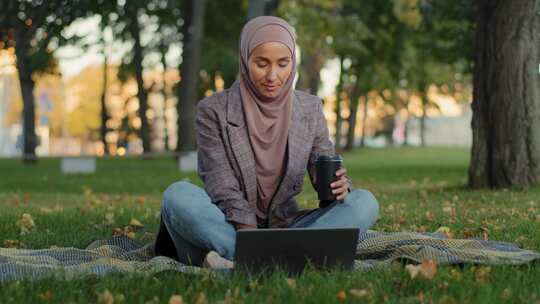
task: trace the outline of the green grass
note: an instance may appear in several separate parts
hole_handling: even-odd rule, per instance
[[[145,277],[112,275],[102,278],[89,278],[70,281],[51,280],[0,283],[0,303],[45,302],[94,302],[108,289],[118,302],[133,303],[167,303],[172,294],[181,294],[185,302],[194,303],[202,292],[208,302],[244,303],[291,302],[322,303],[338,301],[337,294],[344,289],[347,302],[460,303],[488,303],[503,302],[540,303],[540,269],[537,264],[516,267],[491,267],[486,277],[478,278],[479,267],[440,267],[433,280],[411,280],[402,265],[396,265],[386,271],[365,273],[309,271],[296,279],[294,286],[288,284],[286,275],[278,273],[266,278],[250,278],[238,276],[226,279],[210,276],[194,276],[169,272]],[[98,171],[92,175],[61,175],[59,159],[43,159],[35,166],[24,166],[15,160],[0,159],[0,247],[5,240],[19,240],[22,248],[46,248],[53,245],[83,247],[93,240],[110,237],[114,228],[126,226],[132,218],[137,218],[146,226],[134,235],[139,242],[149,242],[157,228],[161,193],[173,181],[184,179],[202,185],[196,174],[179,174],[173,159],[142,160],[127,158],[98,160]],[[385,231],[433,231],[442,226],[449,227],[456,238],[488,235],[489,239],[514,242],[523,247],[540,251],[540,186],[526,190],[469,191],[465,188],[469,157],[469,150],[450,148],[402,148],[397,149],[367,149],[344,155],[345,164],[356,188],[366,188],[373,192],[381,204],[381,216],[373,229]],[[297,198],[302,207],[314,207],[316,195],[306,177],[303,194]],[[36,225],[30,233],[21,236],[17,222],[23,213],[31,213]],[[350,289],[365,290],[363,297],[355,297],[350,293]]]

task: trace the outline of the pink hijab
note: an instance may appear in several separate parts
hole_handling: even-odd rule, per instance
[[[261,16],[251,20],[242,28],[240,43],[240,93],[247,124],[249,136],[255,159],[258,196],[257,203],[257,215],[261,218],[266,218],[268,206],[278,187],[284,172],[286,164],[286,151],[289,125],[292,109],[296,60],[294,30],[287,22],[280,18],[271,16]],[[267,98],[259,93],[250,77],[248,62],[249,56],[256,47],[264,42],[280,42],[287,46],[291,52],[293,64],[291,74],[275,98]]]

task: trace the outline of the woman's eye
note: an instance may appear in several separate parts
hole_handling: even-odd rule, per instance
[[[279,64],[280,67],[284,68],[288,66],[288,63],[283,63]]]
[[[256,65],[260,68],[263,68],[267,66],[268,65],[260,63]]]

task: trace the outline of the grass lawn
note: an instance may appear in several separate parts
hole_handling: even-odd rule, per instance
[[[329,273],[310,271],[295,279],[289,279],[282,274],[256,279],[237,276],[227,279],[171,273],[143,277],[113,275],[102,278],[89,278],[70,281],[46,280],[33,282],[19,281],[0,284],[0,303],[47,302],[73,303],[106,301],[108,293],[119,303],[168,303],[172,295],[182,295],[184,302],[265,303],[325,303],[329,302],[480,303],[510,302],[515,303],[540,303],[540,268],[537,264],[515,267],[439,267],[433,280],[411,279],[402,265],[396,265],[386,271],[362,273],[333,272]],[[7,240],[19,241],[19,248],[47,248],[53,245],[83,247],[94,240],[110,237],[115,228],[124,228],[134,217],[145,226],[134,234],[135,239],[144,243],[150,241],[157,228],[161,193],[172,182],[183,179],[202,185],[196,174],[180,174],[171,159],[142,160],[126,158],[98,160],[97,173],[93,175],[61,175],[59,159],[43,159],[35,166],[24,166],[15,160],[0,159],[0,246],[5,246]],[[401,148],[397,149],[367,149],[344,155],[345,164],[356,188],[364,188],[373,192],[381,205],[381,215],[373,229],[384,231],[434,231],[443,226],[449,227],[456,238],[475,236],[516,243],[523,247],[540,251],[540,186],[527,190],[470,191],[465,188],[469,157],[469,150],[450,148]],[[297,198],[302,207],[315,207],[316,196],[306,176],[303,193]],[[24,213],[31,214],[36,226],[28,233],[21,235],[18,221]]]

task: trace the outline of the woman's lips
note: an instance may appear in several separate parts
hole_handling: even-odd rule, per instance
[[[277,90],[278,87],[275,85],[263,85],[267,91],[272,92],[276,90]]]

